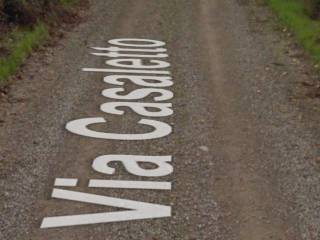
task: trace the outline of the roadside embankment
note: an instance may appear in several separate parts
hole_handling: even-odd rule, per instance
[[[294,34],[298,41],[307,51],[315,60],[318,64],[320,61],[320,16],[319,12],[320,8],[320,0],[294,0],[290,1],[282,0],[268,0],[269,4],[279,17],[280,20],[289,27]]]
[[[1,32],[0,37],[0,86],[7,82],[8,78],[17,71],[17,70],[34,49],[44,44],[49,38],[52,33],[51,29],[61,23],[71,23],[75,21],[76,15],[75,10],[72,8],[77,5],[79,1],[77,0],[34,0],[30,1],[20,0],[0,0],[0,28]]]

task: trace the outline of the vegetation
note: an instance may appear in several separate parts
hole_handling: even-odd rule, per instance
[[[60,0],[60,3],[65,7],[70,7],[76,4],[78,0]]]
[[[79,0],[0,0],[0,27],[1,31],[0,40],[0,84],[6,81],[10,75],[14,74],[17,69],[21,65],[34,49],[45,42],[49,36],[49,26],[52,24],[62,20],[68,15],[67,9]]]
[[[269,3],[276,12],[281,20],[290,27],[294,34],[298,40],[302,45],[314,58],[318,62],[320,62],[320,29],[319,12],[320,0],[269,0]]]
[[[6,40],[10,39],[10,42],[5,42],[6,48],[10,53],[9,55],[3,58],[0,58],[0,81],[6,80],[9,76],[13,74],[29,55],[35,47],[39,46],[42,43],[47,39],[49,35],[47,26],[41,23],[39,23],[31,29],[23,30],[14,30]]]

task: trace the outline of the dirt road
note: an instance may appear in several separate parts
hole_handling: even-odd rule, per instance
[[[123,1],[93,1],[84,22],[67,34],[58,46],[51,47],[31,57],[21,71],[21,77],[13,83],[8,95],[0,103],[0,140],[1,206],[0,239],[7,240],[89,240],[125,240],[130,239],[193,240],[313,240],[320,239],[320,192],[319,129],[319,100],[304,97],[299,84],[311,78],[308,68],[298,59],[293,59],[282,50],[288,46],[266,22],[255,19],[255,11],[261,11],[259,17],[271,15],[262,8],[253,9],[236,0],[226,1],[139,0]],[[123,101],[135,89],[147,89],[145,85],[122,79],[123,84],[104,78],[113,74],[99,71],[82,71],[82,68],[110,69],[107,62],[115,57],[91,55],[107,51],[88,47],[112,47],[131,48],[109,40],[122,38],[152,39],[161,54],[168,54],[168,57],[141,57],[146,65],[152,65],[150,59],[172,64],[155,70],[169,72],[165,74],[154,73],[149,84],[154,90],[140,99],[141,91]],[[75,134],[64,127],[75,119],[104,118],[107,122],[89,126],[96,132],[127,133],[131,136],[153,131],[153,127],[137,124],[142,118],[163,123],[160,137],[137,139],[106,139]],[[148,114],[123,105],[115,109],[109,104],[101,111],[100,106],[112,102],[130,102],[168,104],[152,110],[145,108]],[[91,180],[118,180],[135,182],[113,182],[117,187],[93,187]],[[52,227],[55,216],[82,215],[71,220],[59,219],[61,226]],[[156,77],[165,76],[168,81],[162,87],[156,86]],[[106,90],[124,88],[118,99],[111,99],[116,94]],[[156,164],[146,156],[161,157]],[[134,156],[149,162],[138,164]],[[137,216],[132,213],[137,208],[142,209]],[[129,64],[132,57],[128,56],[125,64]],[[119,54],[134,54],[126,50]]]

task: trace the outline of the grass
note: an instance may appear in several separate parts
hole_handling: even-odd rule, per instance
[[[48,38],[49,34],[47,26],[45,24],[39,23],[31,29],[27,29],[21,30],[22,29],[14,30],[8,37],[5,44],[9,51],[9,55],[3,58],[0,58],[0,82],[6,81],[8,77],[16,72],[19,67],[36,47],[37,47],[41,44]]]
[[[36,48],[44,43],[49,37],[49,30],[47,25],[39,20],[41,22],[30,28],[24,28],[18,27],[2,39],[0,43],[1,48],[5,49],[9,54],[2,57],[0,55],[0,85],[6,82],[8,78],[16,72],[19,67],[23,64],[26,59],[32,52]],[[59,0],[61,6],[66,9],[75,6],[80,0]],[[27,5],[27,2],[24,0],[20,0],[21,4]]]
[[[70,7],[74,6],[75,5],[80,1],[78,0],[60,0],[60,2],[62,6],[67,8]]]
[[[317,63],[320,63],[320,22],[312,19],[308,16],[303,3],[297,0],[268,0],[270,5],[278,15],[280,20],[289,26],[289,27],[296,37],[301,45],[310,53]]]

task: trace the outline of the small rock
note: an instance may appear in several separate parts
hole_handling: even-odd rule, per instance
[[[206,146],[200,146],[199,149],[205,152],[208,152],[209,150],[210,149]]]

